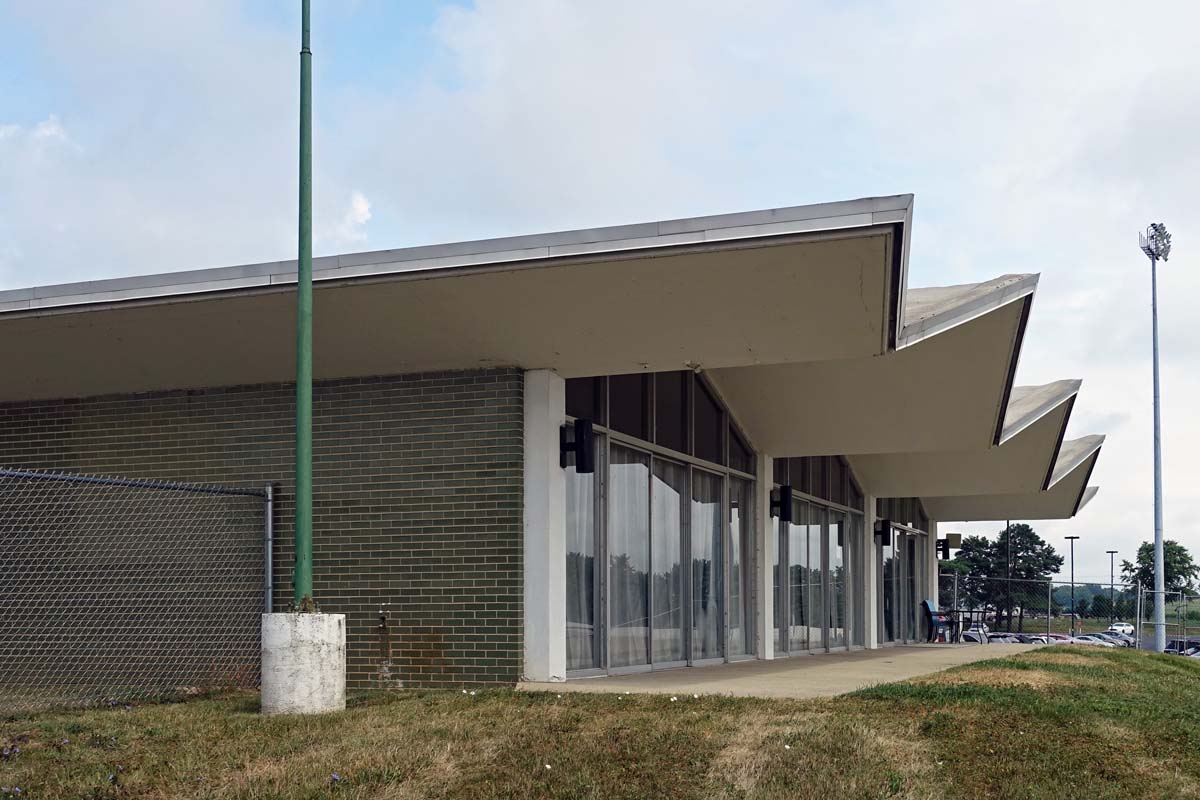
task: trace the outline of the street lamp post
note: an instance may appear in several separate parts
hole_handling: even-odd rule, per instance
[[[1153,421],[1154,475],[1154,596],[1154,652],[1163,652],[1166,644],[1165,599],[1161,465],[1161,435],[1157,292],[1157,260],[1167,261],[1171,248],[1171,237],[1162,223],[1152,223],[1144,234],[1139,234],[1140,248],[1151,261],[1153,375]]]
[[[1011,589],[1012,574],[1011,561],[1011,521],[1006,520],[1005,536],[1006,546],[1006,591],[1007,613],[1008,617],[1007,624],[1007,630],[1011,633],[1011,619],[1013,607]]]
[[[1110,556],[1110,627],[1113,623],[1115,618],[1115,555],[1119,551],[1115,550],[1106,551]]]
[[[1070,570],[1071,592],[1071,607],[1070,611],[1071,627],[1071,634],[1073,637],[1077,634],[1076,615],[1075,583],[1074,578],[1074,545],[1079,536],[1074,535],[1065,537],[1070,543]]]

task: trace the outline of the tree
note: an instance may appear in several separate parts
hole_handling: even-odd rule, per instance
[[[1095,617],[1102,618],[1107,618],[1113,616],[1113,604],[1108,593],[1094,594],[1091,600],[1091,612]]]
[[[1200,565],[1196,564],[1187,549],[1174,540],[1165,540],[1164,545],[1164,580],[1165,592],[1195,592],[1193,583],[1200,574]],[[1122,561],[1121,569],[1122,579],[1127,582],[1136,584],[1149,591],[1154,591],[1154,550],[1152,542],[1143,542],[1138,548],[1135,565],[1126,560]]]
[[[1075,612],[1080,618],[1087,617],[1089,613],[1089,599],[1086,597],[1078,597],[1076,603]]]
[[[1046,581],[1061,568],[1064,559],[1027,524],[1016,523],[1001,531],[995,542],[979,535],[964,537],[961,548],[953,560],[954,568],[966,577],[960,580],[960,594],[965,586],[967,597],[976,605],[996,608],[998,625],[1002,614],[1007,614],[1007,627],[1011,631],[1013,611],[1019,608],[1018,631],[1022,628],[1026,603],[1021,597],[1030,595],[1028,591],[1019,588],[1033,585],[1022,581]],[[1043,596],[1044,586],[1037,589],[1039,598]],[[1011,578],[1013,582],[998,579]]]

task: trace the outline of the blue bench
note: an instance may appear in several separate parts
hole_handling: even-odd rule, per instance
[[[927,633],[927,642],[952,642],[955,634],[953,620],[949,613],[939,612],[933,600],[925,600],[921,603],[925,614]]]

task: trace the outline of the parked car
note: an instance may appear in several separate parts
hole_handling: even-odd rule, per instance
[[[1029,644],[1045,644],[1047,643],[1045,635],[1021,633],[1009,634],[1016,638],[1020,643]]]
[[[1083,634],[1071,639],[1070,643],[1113,648],[1118,647],[1115,643],[1106,640],[1094,634]]]
[[[1200,647],[1200,640],[1188,638],[1190,639],[1173,639],[1168,642],[1164,650],[1165,653],[1181,654],[1190,649]]]
[[[960,639],[964,643],[987,644],[989,641],[987,634],[983,631],[977,628],[972,628],[962,632]]]
[[[1112,632],[1107,631],[1103,632],[1099,632],[1092,635],[1114,643],[1115,644],[1120,647],[1130,647],[1132,644],[1132,640],[1127,640],[1124,636]]]
[[[1108,631],[1123,634],[1131,637],[1134,633],[1134,627],[1131,623],[1123,622],[1114,622],[1109,626]]]
[[[1069,635],[1065,634],[1050,633],[1044,635],[1049,641],[1049,643],[1069,643],[1071,638]]]

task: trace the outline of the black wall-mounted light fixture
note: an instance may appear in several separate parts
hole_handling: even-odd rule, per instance
[[[892,542],[892,521],[889,519],[878,520],[875,524],[874,535],[875,539],[879,541],[880,545],[884,547],[890,546]]]
[[[956,533],[947,533],[944,538],[940,539],[936,542],[936,547],[940,557],[944,560],[950,560],[950,549],[961,549],[962,534]]]
[[[565,424],[560,427],[560,466],[565,469],[569,464],[568,454],[574,454],[574,466],[578,474],[590,474],[595,472],[595,444],[592,421],[587,419],[577,419],[571,424]]]
[[[790,523],[793,521],[792,507],[792,487],[790,484],[780,485],[778,492],[778,498],[772,498],[770,504],[770,512],[772,516],[777,516],[781,522]]]

